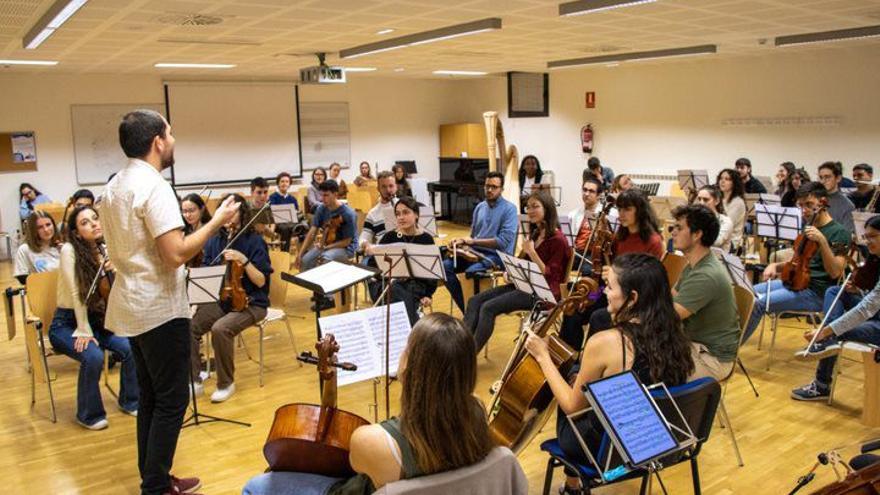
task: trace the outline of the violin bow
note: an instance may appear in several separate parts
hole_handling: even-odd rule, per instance
[[[102,261],[96,274],[91,283],[85,299],[84,303],[88,304],[87,303],[94,293],[97,288],[97,283],[100,278],[104,275],[105,271],[104,266],[107,260],[106,251],[100,247],[104,245],[102,243],[98,243],[97,246],[100,253],[102,257]]]
[[[244,226],[240,228],[236,235],[229,239],[224,247],[212,261],[209,265],[215,265],[222,255],[224,251],[228,249],[247,229],[259,216],[266,208],[270,206],[270,203],[267,202],[260,208]]]

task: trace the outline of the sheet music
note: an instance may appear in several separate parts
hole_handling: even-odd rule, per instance
[[[548,302],[555,303],[555,297],[550,289],[546,279],[536,263],[515,257],[501,251],[496,250],[502,261],[505,267],[508,277],[517,289],[528,294],[533,294],[540,299]]]
[[[418,221],[418,225],[426,232],[433,237],[438,237],[439,233],[436,221],[436,216],[432,213],[426,213],[422,212],[420,207],[420,215]]]
[[[751,293],[755,293],[752,285],[751,278],[747,275],[745,266],[740,258],[725,251],[720,248],[714,247],[711,249],[718,259],[724,264],[733,283],[741,287],[748,289]]]
[[[794,241],[801,230],[802,220],[800,209],[795,207],[787,207],[768,205],[758,203],[754,205],[758,227],[757,236],[775,238]]]
[[[567,216],[559,217],[560,228],[563,234],[568,241],[569,247],[574,247],[577,233],[574,230],[571,223],[571,219]]]
[[[334,261],[330,261],[311,269],[300,273],[295,277],[308,282],[320,286],[325,293],[335,292],[341,289],[373,276],[374,272],[355,266]]]
[[[189,304],[193,305],[214,303],[218,302],[221,289],[226,271],[226,265],[222,264],[214,266],[189,268],[188,273],[187,292]]]
[[[523,241],[528,240],[529,234],[530,234],[531,224],[528,218],[528,214],[518,214],[519,229],[519,233]]]
[[[297,212],[293,204],[285,204],[281,205],[271,205],[270,207],[274,223],[278,224],[281,223],[295,223],[298,221]]]
[[[392,278],[420,278],[446,281],[446,277],[440,253],[439,246],[407,243],[378,244],[372,247],[373,257],[378,267],[384,274],[388,274],[390,268]],[[413,270],[411,275],[402,254],[405,249],[409,259],[409,267]],[[383,258],[386,253],[392,258],[388,261]]]
[[[596,403],[597,409],[603,413],[612,429],[611,434],[615,435],[632,463],[637,465],[675,449],[678,445],[660,413],[649,400],[644,390],[631,371],[588,384],[590,394]]]
[[[852,212],[854,225],[855,226],[856,242],[858,245],[865,246],[867,245],[867,241],[865,237],[865,223],[871,218],[878,215],[877,213],[871,212],[865,212],[855,211]]]
[[[322,334],[333,333],[340,346],[338,361],[354,363],[359,368],[355,371],[338,370],[338,385],[342,386],[378,377],[384,376],[384,348],[386,325],[386,305],[361,310],[319,318]],[[405,348],[411,329],[403,301],[391,304],[389,368],[392,374],[397,372],[401,355]]]
[[[708,172],[705,170],[677,170],[678,182],[681,190],[685,192],[689,191],[693,188],[694,191],[699,190],[700,188],[709,184]]]

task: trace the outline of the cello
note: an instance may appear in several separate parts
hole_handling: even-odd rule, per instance
[[[489,424],[490,434],[496,443],[509,448],[517,454],[524,449],[546,421],[552,411],[553,395],[539,364],[525,349],[526,333],[524,330],[503,374],[495,397],[489,410],[491,417]],[[573,312],[589,293],[596,290],[598,285],[592,278],[585,278],[576,282],[570,295],[558,303],[544,320],[533,331],[539,337],[549,336],[549,350],[554,363],[564,377],[575,363],[577,352],[564,343],[558,336],[549,332],[563,312],[568,313]]]
[[[297,359],[303,362],[316,365],[322,385],[321,405],[298,403],[284,405],[277,409],[263,451],[271,471],[293,471],[341,478],[355,475],[349,461],[350,438],[357,428],[371,424],[368,420],[354,414],[336,408],[337,391],[336,368],[353,371],[358,368],[352,363],[338,363],[335,356],[339,349],[339,345],[332,334],[326,334],[316,345],[318,356],[314,356],[309,352],[302,353]]]

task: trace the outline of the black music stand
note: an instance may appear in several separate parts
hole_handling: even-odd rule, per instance
[[[187,269],[187,293],[194,306],[219,303],[219,296],[225,273],[225,265]],[[181,428],[214,422],[223,422],[246,427],[251,427],[250,423],[200,413],[197,404],[197,396],[195,392],[195,379],[190,366],[190,388],[192,403],[192,414],[183,421]]]
[[[708,172],[705,170],[677,170],[677,175],[679,186],[689,199],[690,198],[694,197],[699,189],[709,184]]]
[[[756,222],[757,226],[756,233],[757,237],[763,237],[768,248],[768,260],[773,251],[783,241],[795,241],[801,229],[801,211],[797,208],[755,203]]]
[[[501,258],[508,276],[510,280],[518,290],[531,295],[537,300],[555,304],[555,297],[552,292],[546,279],[536,263],[523,259],[517,258],[501,251],[496,251]]]

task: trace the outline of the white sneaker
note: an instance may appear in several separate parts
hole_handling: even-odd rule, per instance
[[[208,372],[206,371],[200,371],[199,373],[199,377],[201,381],[203,381],[207,380],[210,376]]]
[[[117,405],[118,408],[122,413],[133,417],[137,417],[138,413],[138,409],[131,410],[127,410],[122,407]]]
[[[77,419],[77,423],[81,426],[87,429],[96,431],[105,429],[110,425],[106,419],[101,419],[89,425],[78,420]]]
[[[194,387],[190,389],[190,399],[192,399],[193,392],[193,388],[194,388],[195,394],[197,396],[203,396],[204,394],[204,384],[200,382],[194,382]]]
[[[235,387],[234,383],[223,389],[217,389],[211,396],[211,401],[215,403],[223,402],[233,395],[235,391]]]

